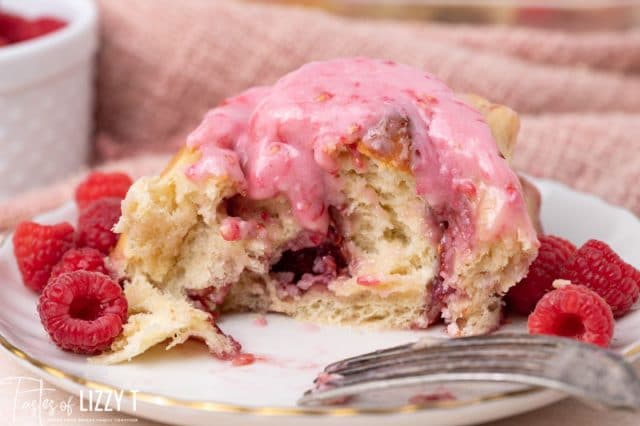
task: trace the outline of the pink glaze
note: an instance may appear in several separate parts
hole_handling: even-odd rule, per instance
[[[258,100],[270,93],[271,89],[266,87],[257,87],[250,89],[235,97],[225,100],[216,108],[208,112],[203,122],[188,138],[187,145],[192,147],[197,146],[202,155],[201,160],[186,170],[186,175],[195,180],[211,175],[226,176],[240,183],[245,183],[245,176],[239,162],[239,158],[236,150],[241,141],[247,138],[248,119],[255,107]]]
[[[426,221],[442,225],[430,230],[432,237],[444,247],[442,275],[446,283],[454,256],[468,252],[479,239],[488,240],[519,228],[523,237],[535,242],[535,233],[528,217],[517,177],[501,156],[489,128],[481,114],[463,102],[442,82],[423,71],[393,62],[356,58],[311,63],[283,77],[271,87],[254,88],[226,101],[208,113],[203,122],[189,137],[187,145],[202,152],[201,159],[187,170],[187,175],[196,181],[211,175],[225,176],[239,183],[242,193],[253,199],[265,199],[282,193],[289,199],[295,216],[301,225],[308,230],[326,233],[329,222],[328,208],[331,201],[332,178],[339,170],[332,154],[338,149],[349,148],[356,153],[352,146],[360,140],[379,152],[391,151],[392,147],[386,138],[377,136],[382,122],[396,118],[409,123],[410,140],[405,142],[399,160],[408,163],[416,181],[417,193],[427,201]],[[481,188],[496,199],[492,217],[479,224],[476,216]]]

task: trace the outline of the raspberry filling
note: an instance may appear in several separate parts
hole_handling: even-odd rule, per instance
[[[312,246],[285,250],[277,262],[271,266],[271,274],[279,283],[279,297],[284,298],[298,295],[314,286],[327,286],[329,282],[339,277],[349,277],[348,260],[349,256],[343,244],[343,238],[336,226],[332,221],[326,237],[321,237],[315,234],[310,237],[310,242],[323,238],[319,244]]]
[[[325,287],[333,280],[339,277],[350,277],[349,269],[348,254],[343,244],[343,238],[332,222],[327,236],[322,236],[316,233],[310,235],[304,232],[297,238],[289,243],[290,249],[284,250],[277,260],[270,266],[270,275],[277,283],[277,296],[282,299],[298,296],[313,287],[320,288]],[[187,289],[186,294],[194,306],[207,312],[214,314],[223,303],[230,289],[231,283],[217,287],[212,286],[201,289]],[[317,245],[309,245],[316,241]]]
[[[347,267],[348,265],[344,251],[344,247],[334,240],[330,239],[315,247],[308,247],[297,250],[286,250],[282,255],[279,261],[271,267],[271,271],[277,273],[292,273],[291,281],[297,282],[303,279],[307,275],[321,276],[326,275],[335,276],[348,274]]]
[[[427,299],[425,304],[426,308],[426,317],[427,323],[420,327],[416,324],[419,329],[436,321],[440,315],[441,310],[446,304],[449,297],[456,292],[455,288],[451,286],[445,286],[443,277],[439,273],[431,282],[431,292],[427,294]],[[441,272],[443,268],[441,263],[440,268]]]
[[[199,309],[212,313],[216,311],[217,307],[222,304],[229,291],[231,286],[229,283],[220,287],[211,286],[203,289],[187,289],[187,295],[191,300],[193,305]]]

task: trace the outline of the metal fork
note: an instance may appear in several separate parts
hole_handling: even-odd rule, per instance
[[[416,342],[373,352],[339,361],[327,366],[316,381],[316,388],[306,391],[299,403],[303,405],[316,405],[373,390],[449,382],[506,382],[533,385],[559,390],[573,396],[614,408],[640,410],[640,379],[632,366],[621,355],[567,338],[522,334],[497,334],[493,335],[452,339],[436,339],[426,338]]]

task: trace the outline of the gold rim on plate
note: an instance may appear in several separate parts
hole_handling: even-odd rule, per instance
[[[210,412],[248,414],[259,416],[298,416],[302,415],[325,416],[346,416],[412,413],[429,409],[449,409],[465,407],[478,404],[511,398],[536,394],[544,390],[539,387],[529,387],[522,389],[492,394],[464,400],[455,400],[433,401],[422,404],[409,404],[396,407],[380,408],[351,408],[347,407],[315,408],[257,407],[210,401],[198,401],[184,400],[157,394],[117,388],[111,385],[86,379],[52,366],[31,356],[10,342],[4,335],[0,334],[0,345],[10,354],[42,372],[44,377],[49,376],[70,381],[75,384],[94,390],[117,392],[122,392],[124,396],[162,407],[177,407]],[[640,342],[623,352],[622,355],[632,359],[640,356]],[[0,236],[0,249],[7,240],[9,233]]]
[[[174,398],[152,393],[120,389],[107,384],[85,379],[52,366],[31,356],[8,341],[4,336],[0,334],[0,345],[18,359],[29,364],[43,373],[60,379],[66,379],[76,384],[95,390],[117,392],[123,392],[124,396],[158,406],[169,407],[177,407],[212,412],[249,414],[261,416],[295,416],[299,415],[344,416],[411,413],[428,409],[448,409],[464,407],[472,405],[522,396],[526,396],[541,392],[544,389],[537,387],[530,387],[523,389],[493,394],[465,400],[457,400],[435,401],[422,404],[409,404],[397,407],[381,408],[351,408],[347,407],[315,408],[256,407],[209,401],[193,401]],[[640,342],[622,353],[624,357],[633,358],[640,355]]]
[[[427,409],[449,409],[456,408],[513,397],[528,395],[540,392],[544,389],[537,387],[530,387],[523,389],[493,394],[465,400],[453,400],[435,401],[422,404],[409,404],[397,407],[381,408],[351,408],[347,407],[315,408],[256,407],[210,401],[198,401],[184,400],[152,393],[117,388],[111,385],[86,379],[52,366],[31,356],[8,341],[4,336],[0,334],[0,345],[12,355],[42,372],[45,377],[49,375],[59,379],[65,379],[89,389],[122,393],[127,397],[155,405],[166,407],[177,407],[212,412],[249,414],[261,416],[286,416],[309,415],[343,416],[411,413]],[[640,351],[640,347],[634,349]]]

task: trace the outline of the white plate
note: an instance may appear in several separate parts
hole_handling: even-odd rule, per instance
[[[457,399],[418,406],[407,403],[415,393],[430,393],[441,389],[415,389],[410,391],[368,395],[350,405],[324,409],[301,409],[295,402],[325,364],[340,358],[410,341],[425,335],[444,336],[442,325],[426,331],[375,331],[367,329],[312,325],[275,315],[268,315],[266,327],[255,323],[256,314],[239,314],[226,317],[220,326],[239,340],[246,351],[266,358],[249,366],[235,367],[212,358],[200,344],[191,343],[167,352],[157,348],[128,364],[105,366],[89,364],[84,357],[60,351],[49,340],[40,324],[35,308],[37,296],[22,286],[13,257],[11,244],[4,244],[0,249],[0,342],[3,348],[21,364],[59,387],[78,395],[81,390],[94,389],[125,389],[124,411],[134,415],[177,424],[242,424],[252,420],[255,424],[292,425],[344,425],[409,424],[467,425],[510,416],[540,407],[564,398],[556,392],[511,385],[484,385],[446,386]],[[640,267],[640,223],[634,215],[591,196],[577,192],[553,182],[538,180],[543,197],[543,222],[547,232],[564,236],[579,245],[591,237],[605,240],[630,263]],[[629,352],[640,339],[640,310],[636,309],[617,322],[612,349]],[[41,222],[75,221],[75,207],[70,203],[39,218]],[[500,329],[504,331],[524,330],[523,321],[516,321]]]

